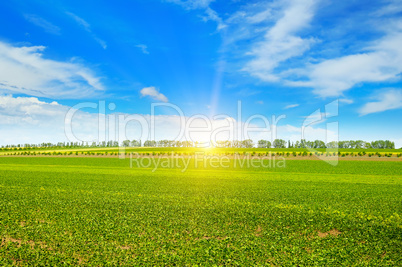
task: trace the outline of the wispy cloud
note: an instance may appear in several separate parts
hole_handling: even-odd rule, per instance
[[[270,27],[265,31],[263,40],[255,43],[247,55],[253,57],[242,70],[248,72],[252,75],[264,81],[278,81],[279,77],[274,72],[280,63],[294,57],[299,56],[309,49],[314,40],[313,38],[303,38],[297,35],[298,32],[309,26],[315,11],[316,1],[312,0],[303,1],[301,0],[284,1],[280,9],[281,16],[272,27]],[[249,18],[253,22],[257,22],[261,21],[272,12],[270,5],[266,10]]]
[[[328,117],[332,117],[330,113],[322,112],[320,110],[316,110],[316,111],[307,116],[302,116],[303,119],[304,117],[303,125],[306,126],[311,126],[315,125],[320,124],[326,121]]]
[[[78,24],[86,31],[91,34],[92,38],[104,49],[107,49],[107,43],[103,40],[96,36],[92,31],[90,24],[82,18],[73,13],[69,12],[66,12],[67,16],[68,15],[75,20],[77,24]]]
[[[270,83],[279,83],[285,86],[305,87],[311,89],[312,93],[320,97],[338,97],[343,96],[344,92],[364,83],[377,82],[392,82],[400,80],[402,65],[402,19],[398,15],[401,9],[401,0],[388,0],[377,3],[378,10],[368,18],[366,12],[373,12],[369,8],[356,15],[359,21],[345,10],[345,16],[349,23],[348,27],[338,25],[336,20],[333,21],[336,32],[344,37],[340,44],[338,39],[333,39],[328,35],[322,34],[321,30],[327,26],[320,24],[322,19],[321,11],[332,13],[328,11],[331,7],[319,0],[286,0],[288,1],[255,2],[244,5],[223,22],[228,26],[224,36],[224,42],[234,59],[239,60],[236,64],[241,65],[240,69],[262,81]],[[351,33],[370,25],[364,38],[350,39]],[[354,101],[343,98],[341,102],[350,104]]]
[[[80,17],[75,14],[70,12],[66,12],[66,14],[73,18],[79,25],[83,27],[86,31],[91,32],[91,29],[90,24]]]
[[[210,3],[214,2],[216,0],[168,0],[166,1],[181,5],[182,6],[189,9],[206,8],[210,5]]]
[[[396,2],[402,3],[399,1],[388,1],[376,14],[370,21],[366,21],[367,25],[371,25],[376,35],[382,34],[383,36],[370,41],[361,40],[360,49],[356,47],[354,52],[348,54],[331,58],[304,59],[304,66],[298,69],[294,68],[281,73],[281,79],[286,85],[295,86],[302,86],[312,88],[314,94],[323,97],[338,97],[343,95],[345,91],[363,83],[380,82],[390,82],[399,80],[402,69],[402,45],[402,19],[399,17],[391,16],[395,10]],[[352,30],[359,30],[356,26]],[[332,40],[324,40],[328,43]]]
[[[43,58],[44,46],[30,46],[16,47],[0,41],[0,90],[9,92],[26,94],[35,96],[55,98],[72,98],[77,99],[95,95],[104,89],[99,77],[89,68],[80,63],[68,62],[64,62]]]
[[[342,95],[344,91],[348,90],[360,83],[365,82],[382,82],[396,80],[402,71],[402,45],[402,20],[398,21],[394,21],[394,25],[393,29],[389,29],[384,37],[368,46],[364,48],[362,52],[357,54],[348,55],[337,58],[325,60],[319,63],[307,67],[307,73],[308,81],[294,82],[289,84],[300,86],[306,86],[314,88],[313,92],[317,95],[323,97],[334,97]]]
[[[95,41],[99,43],[103,49],[107,49],[107,43],[103,40],[99,38],[94,35],[93,37]]]
[[[339,102],[347,104],[351,104],[355,102],[351,99],[343,98],[342,98],[338,100],[340,101]]]
[[[147,45],[143,44],[139,44],[135,46],[139,48],[140,48],[142,52],[142,53],[146,54],[150,54],[149,53]]]
[[[190,0],[185,1],[181,0],[167,0],[167,2],[169,2],[177,4],[188,10],[192,10],[199,9],[204,10],[205,14],[206,15],[202,17],[203,21],[215,21],[217,24],[217,30],[221,30],[225,28],[227,26],[217,12],[210,7],[210,4],[216,0]]]
[[[368,114],[381,112],[394,109],[398,109],[402,108],[402,89],[391,89],[389,90],[381,93],[376,97],[376,101],[367,103],[362,107],[359,109],[359,113],[361,116],[368,115]]]
[[[294,108],[299,106],[299,104],[290,104],[292,105],[288,105],[283,108],[285,109],[289,109]]]
[[[140,93],[142,97],[148,96],[155,100],[164,102],[168,102],[168,98],[157,90],[155,87],[146,87],[141,90]]]
[[[47,32],[52,34],[59,35],[61,34],[61,29],[43,18],[33,14],[25,14],[24,16],[26,20],[32,23],[37,26],[42,28]]]
[[[387,0],[383,2],[387,3],[381,8],[374,12],[374,15],[380,16],[389,15],[393,15],[402,12],[402,1],[400,0]]]
[[[256,95],[261,93],[261,91],[257,90],[245,89],[243,89],[239,91],[238,90],[237,95],[247,97],[247,96],[251,96]]]
[[[208,6],[205,10],[205,12],[206,16],[204,17],[203,18],[204,21],[210,21],[208,20],[215,21],[217,24],[217,29],[218,31],[223,29],[227,27],[227,25],[223,22],[222,18],[218,15],[218,13]]]

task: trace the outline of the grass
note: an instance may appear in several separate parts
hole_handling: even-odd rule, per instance
[[[150,168],[130,169],[128,160],[107,158],[26,157],[1,157],[0,162],[0,229],[2,240],[0,248],[0,265],[59,265],[64,264],[115,265],[119,264],[132,265],[146,264],[209,265],[217,264],[248,265],[401,265],[402,229],[402,179],[402,163],[377,161],[341,161],[336,168],[322,161],[300,160],[286,162],[286,168],[191,168],[184,173],[179,169],[158,169],[153,173]]]

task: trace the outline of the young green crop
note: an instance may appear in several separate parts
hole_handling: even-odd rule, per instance
[[[321,161],[302,160],[286,161],[286,168],[197,168],[191,168],[184,173],[179,169],[158,169],[153,173],[150,168],[129,168],[129,160],[121,160],[113,158],[21,157],[10,158],[2,157],[0,161],[0,228],[2,240],[0,248],[0,265],[60,265],[64,264],[117,265],[173,265],[224,265],[398,265],[401,261],[402,234],[401,203],[402,183],[401,178],[402,166],[401,162],[388,162],[342,161],[335,167]]]

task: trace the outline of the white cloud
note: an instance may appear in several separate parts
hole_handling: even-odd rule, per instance
[[[402,12],[402,1],[400,0],[388,0],[383,2],[388,3],[374,13],[374,15],[378,16],[391,15],[397,14],[401,12]]]
[[[260,134],[252,140],[258,140],[263,139],[272,141],[277,138],[280,139],[289,140],[293,142],[300,141],[301,139],[305,139],[311,141],[317,140],[321,140],[325,142],[338,141],[338,132],[333,129],[328,129],[310,125],[303,128],[288,124],[284,124],[286,125],[273,126],[269,135],[265,134]]]
[[[91,30],[90,24],[86,21],[80,17],[75,14],[70,12],[66,12],[66,14],[70,16],[81,26],[87,31],[90,32]]]
[[[314,31],[314,36],[309,31],[309,27],[314,27],[313,20],[319,6],[327,13],[329,6],[321,5],[321,0],[287,0],[285,1],[259,2],[248,3],[224,21],[229,26],[224,36],[224,42],[227,47],[225,51],[230,51],[236,58],[239,53],[251,58],[240,69],[265,82],[280,82],[284,85],[313,88],[313,94],[323,97],[336,97],[343,96],[344,92],[356,86],[369,82],[391,82],[400,80],[400,74],[402,70],[402,21],[397,15],[401,8],[401,0],[391,0],[380,3],[384,7],[360,24],[353,18],[348,18],[351,25],[341,27],[345,35],[340,46],[337,40],[333,40],[318,31]],[[374,41],[359,38],[360,44],[348,44],[348,35],[359,29],[357,25],[370,25],[372,29],[368,37],[378,36],[382,32],[383,36]],[[336,44],[337,53],[325,53],[320,50],[332,49]],[[344,99],[340,101],[349,104],[353,101]],[[313,44],[321,47],[311,50]],[[327,39],[320,40],[316,38],[317,35]]]
[[[102,116],[98,117],[101,103],[91,103],[95,106],[90,109],[91,113],[80,109],[76,106],[70,107],[54,102],[49,103],[33,97],[14,97],[10,95],[0,95],[0,145],[51,142],[79,142],[83,141],[88,142],[110,140],[136,140],[140,139],[143,141],[151,139],[158,140],[185,140],[206,142],[220,140],[235,140],[251,138],[255,142],[261,139],[270,140],[277,138],[296,141],[301,139],[301,128],[289,124],[277,126],[273,125],[260,125],[262,121],[252,120],[248,126],[249,132],[243,138],[239,137],[238,128],[244,133],[245,123],[224,115],[210,119],[206,117],[188,117],[173,115],[155,115],[152,120],[150,115],[115,113],[107,115],[104,121],[109,123],[102,123]],[[308,126],[304,131],[306,139],[311,140],[329,138],[334,138],[336,133],[326,131],[326,129]],[[71,120],[66,119],[66,114],[70,111],[75,112]],[[70,120],[73,136],[66,135],[66,129],[70,129]],[[154,135],[150,135],[153,130]]]
[[[217,12],[212,9],[209,7],[208,6],[205,10],[205,12],[207,16],[205,18],[204,16],[204,21],[209,21],[207,20],[215,21],[217,24],[217,29],[218,31],[223,29],[227,27],[227,26],[220,17],[217,13]]]
[[[285,109],[289,109],[294,108],[299,106],[299,104],[290,104],[292,105],[288,105],[283,108]]]
[[[188,9],[207,8],[210,4],[211,3],[215,1],[213,0],[167,0],[167,2],[175,3],[184,7],[187,9]]]
[[[31,124],[40,124],[48,121],[52,116],[57,117],[67,110],[65,107],[60,105],[56,102],[47,103],[39,100],[34,97],[19,97],[15,98],[10,95],[0,95],[0,113],[2,124],[17,124],[21,122],[27,122]],[[47,117],[47,120],[42,120],[43,116]]]
[[[299,71],[299,75],[307,77],[307,81],[287,81],[287,85],[312,87],[315,94],[321,97],[335,97],[342,96],[344,92],[356,86],[366,82],[390,82],[399,80],[402,69],[402,20],[391,19],[389,22],[382,20],[376,21],[383,24],[383,29],[385,35],[381,38],[363,47],[359,53],[352,54],[330,59],[320,61],[320,63],[308,65],[305,69]]]
[[[2,136],[1,145],[9,144],[50,142],[67,141],[64,130],[64,119],[66,114],[70,107],[61,105],[56,102],[49,103],[41,101],[34,97],[14,97],[10,95],[0,95],[0,135]],[[79,138],[87,138],[87,140],[94,140],[97,136],[97,117],[89,113],[81,112],[77,112],[73,125],[77,130]]]
[[[308,75],[309,81],[303,84],[314,88],[313,92],[322,97],[334,97],[342,95],[344,91],[351,89],[354,86],[363,82],[381,82],[399,79],[399,75],[402,71],[402,45],[402,31],[400,32],[392,32],[382,39],[376,44],[369,48],[374,51],[369,52],[345,56],[338,58],[326,60],[320,63],[310,66]]]
[[[92,31],[90,24],[82,18],[73,13],[69,12],[66,12],[66,14],[73,18],[75,21],[89,33],[90,33],[92,37],[95,41],[99,43],[103,49],[107,49],[107,45],[105,41],[96,36]]]
[[[179,0],[167,0],[167,2],[169,2],[177,4],[183,7],[188,10],[202,9],[205,11],[205,15],[203,18],[204,21],[210,21],[208,20],[215,21],[217,24],[217,30],[221,30],[225,28],[226,26],[223,21],[221,17],[210,7],[210,4],[215,1],[213,0],[185,0],[187,1]]]
[[[327,119],[327,117],[330,117],[330,113],[321,112],[320,110],[317,110],[311,114],[307,116],[301,116],[304,118],[303,125],[306,126],[311,126],[324,123]]]
[[[94,40],[99,43],[99,44],[103,49],[107,49],[107,43],[103,40],[99,38],[94,35],[93,36]]]
[[[264,104],[264,102],[260,100],[261,101],[256,101],[257,104],[262,105]]]
[[[333,141],[338,141],[339,139],[339,133],[335,130],[328,130],[330,129],[316,127],[308,126],[303,129],[303,132],[301,129],[294,134],[288,135],[286,139],[284,140],[288,139],[294,142],[299,141],[302,139],[305,139],[311,141],[317,140],[321,140],[325,142],[326,143]]]
[[[78,63],[70,62],[62,62],[44,58],[43,53],[45,47],[41,46],[33,46],[15,47],[0,41],[0,90],[11,92],[43,97],[56,98],[81,98],[96,95],[98,91],[103,91],[104,89],[99,77],[96,76],[92,70]]]
[[[136,45],[136,47],[140,48],[142,52],[142,53],[146,54],[150,54],[149,53],[147,45],[143,44],[138,44],[140,45]]]
[[[39,27],[43,28],[46,32],[57,35],[60,35],[60,31],[61,31],[59,27],[54,25],[48,21],[36,15],[32,14],[27,14],[23,16],[25,17],[25,19]]]
[[[151,97],[152,99],[157,100],[163,102],[168,102],[168,98],[157,90],[155,87],[146,87],[141,90],[140,93],[142,97],[147,96]]]
[[[398,148],[402,148],[402,138],[396,138],[392,139],[391,137],[390,141],[393,141],[395,144],[395,148],[400,149]]]
[[[270,20],[273,16],[273,12],[271,8],[266,8],[265,10],[258,12],[257,13],[250,16],[246,17],[247,21],[253,24],[261,23],[265,21]]]
[[[402,89],[392,89],[385,92],[380,93],[377,98],[377,101],[371,102],[366,103],[364,106],[359,109],[359,114],[363,116],[368,114],[382,112],[388,110],[397,109],[402,108]]]
[[[314,41],[314,39],[304,39],[297,35],[298,32],[307,27],[308,27],[314,15],[316,1],[312,0],[305,1],[301,0],[293,0],[283,3],[281,16],[272,27],[269,27],[264,36],[263,40],[255,44],[250,52],[246,53],[254,58],[246,64],[243,70],[248,72],[252,75],[264,81],[278,81],[279,77],[274,72],[280,63],[294,57],[302,55],[305,51],[309,50],[310,46]],[[269,6],[268,9],[256,15],[261,15],[251,17],[251,21],[260,21],[271,13]]]
[[[340,101],[339,102],[347,104],[351,104],[355,102],[351,99],[343,98],[338,100]]]

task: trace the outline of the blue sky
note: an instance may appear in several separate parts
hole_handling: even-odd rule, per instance
[[[287,118],[281,120],[282,138],[296,140],[301,137],[297,130],[309,114],[335,100],[339,101],[339,114],[331,120],[339,123],[339,139],[361,139],[365,140],[390,139],[402,147],[402,82],[402,1],[393,0],[375,1],[338,1],[316,0],[256,1],[165,0],[119,1],[10,1],[0,2],[0,88],[0,122],[1,144],[64,140],[64,114],[68,108],[80,103],[104,101],[115,104],[114,113],[149,115],[151,103],[160,102],[175,104],[182,109],[186,118],[199,113],[211,118],[215,115],[226,114],[241,124],[251,115],[260,114],[269,117],[284,114]],[[174,128],[174,111],[168,108],[157,110],[161,125]],[[80,125],[93,125],[84,119],[93,119],[99,110],[86,108]],[[311,131],[320,132],[325,126],[325,119],[323,123],[312,126]],[[242,101],[242,119],[237,118],[237,102]],[[85,132],[80,139],[97,139],[92,134]],[[261,121],[255,120],[255,126],[261,126]],[[320,136],[312,133],[309,140]],[[163,128],[159,138],[170,137],[163,135]]]

